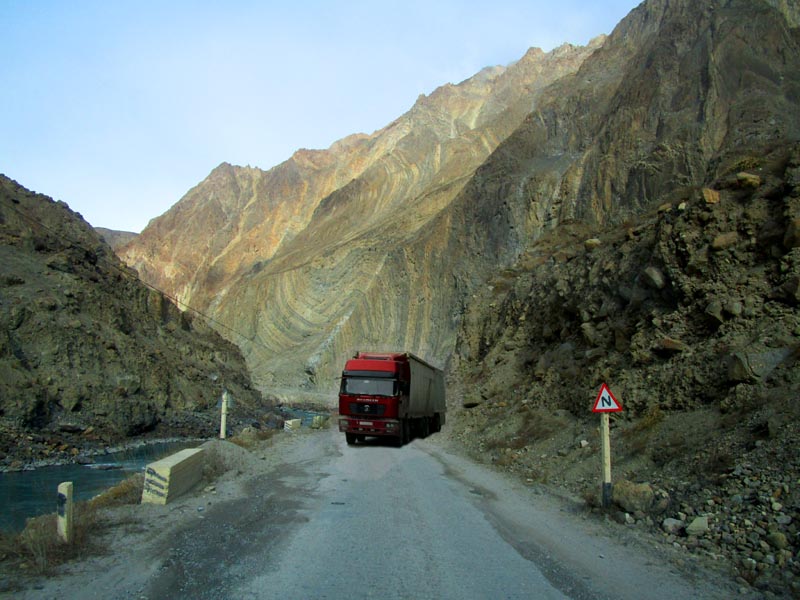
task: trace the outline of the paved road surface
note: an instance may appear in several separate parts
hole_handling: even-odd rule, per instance
[[[252,484],[251,497],[214,508],[206,518],[172,538],[162,550],[168,557],[133,598],[337,599],[342,598],[422,599],[558,599],[727,598],[732,594],[719,577],[699,572],[695,582],[687,581],[642,548],[606,538],[603,527],[556,500],[445,451],[434,439],[416,441],[400,449],[378,444],[346,446],[343,435],[333,431],[310,435],[287,450],[286,463],[279,471]]]

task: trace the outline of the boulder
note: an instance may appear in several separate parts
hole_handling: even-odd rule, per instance
[[[615,483],[612,490],[612,500],[625,511],[633,513],[639,511],[645,513],[649,512],[652,507],[655,497],[655,493],[651,485],[647,483],[634,483],[624,479]]]
[[[714,299],[706,306],[705,314],[709,316],[715,324],[722,324],[725,320],[725,319],[722,313],[723,309],[722,303]]]
[[[726,249],[736,244],[739,238],[738,233],[734,231],[720,234],[715,237],[711,244],[712,250],[718,251]]]
[[[658,350],[665,354],[685,352],[688,348],[686,344],[680,340],[669,337],[664,337],[659,340],[656,345],[656,350]]]
[[[591,251],[597,248],[602,245],[602,241],[597,238],[593,238],[585,240],[584,245],[587,251]]]
[[[784,533],[777,531],[767,534],[767,540],[770,545],[778,550],[782,550],[787,548],[789,544],[786,536]]]
[[[660,269],[654,266],[648,266],[643,273],[643,280],[650,286],[655,289],[660,290],[664,288],[666,284],[665,276]]]
[[[687,535],[692,536],[698,536],[703,535],[709,531],[709,525],[707,516],[700,516],[695,518],[686,528]]]
[[[720,199],[720,195],[719,191],[708,188],[702,188],[702,196],[706,204],[715,204],[719,203]]]
[[[753,189],[757,188],[761,185],[762,181],[760,177],[756,175],[749,173],[745,172],[741,172],[737,174],[737,183],[739,187]]]
[[[783,244],[786,249],[790,250],[794,248],[800,247],[800,218],[796,218],[790,222],[786,230],[783,240]]]
[[[743,351],[738,351],[731,354],[728,360],[728,380],[734,382],[754,382],[766,377],[786,360],[793,356],[794,352],[793,348],[776,348],[761,352]]]
[[[662,522],[661,526],[664,531],[668,534],[674,535],[678,535],[682,533],[686,526],[685,522],[679,519],[671,518],[665,518]]]

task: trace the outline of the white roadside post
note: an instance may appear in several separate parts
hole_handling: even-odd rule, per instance
[[[221,416],[220,435],[220,439],[226,439],[226,430],[227,414],[229,399],[229,395],[227,389],[223,389],[221,405]]]
[[[613,412],[621,412],[623,409],[621,404],[613,395],[607,385],[604,382],[601,387],[592,409],[593,413],[600,413],[601,419],[600,432],[601,436],[602,468],[602,507],[607,508],[611,505],[612,489],[611,464],[610,439],[610,419],[609,414]]]
[[[73,482],[61,482],[58,487],[57,508],[57,530],[59,538],[65,543],[71,544],[73,539]]]

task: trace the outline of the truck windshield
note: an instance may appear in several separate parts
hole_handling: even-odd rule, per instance
[[[347,377],[342,379],[341,393],[351,395],[393,396],[396,396],[398,392],[397,380],[389,379],[372,379],[356,377]]]

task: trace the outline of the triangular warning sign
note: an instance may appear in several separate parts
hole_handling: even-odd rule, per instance
[[[600,413],[621,412],[623,409],[621,404],[612,394],[607,384],[603,383],[597,397],[591,412]]]

